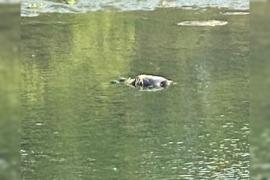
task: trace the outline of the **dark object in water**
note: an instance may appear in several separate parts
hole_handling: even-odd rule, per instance
[[[118,80],[113,80],[109,82],[112,84],[119,84],[121,82]]]
[[[118,84],[122,82],[129,86],[140,89],[141,90],[152,90],[152,91],[165,89],[166,88],[172,84],[177,84],[172,81],[160,76],[150,75],[146,75],[142,74],[144,75],[139,75],[134,78],[130,78],[126,79],[125,78],[121,78],[118,80],[110,81],[114,84]]]

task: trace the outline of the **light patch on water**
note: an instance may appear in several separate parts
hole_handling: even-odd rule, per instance
[[[225,15],[248,15],[251,13],[247,12],[226,12],[221,14]]]
[[[81,0],[75,1],[70,4],[66,1],[60,2],[62,3],[43,0],[23,0],[21,4],[21,16],[31,17],[41,13],[81,13],[97,11],[105,10],[122,11],[135,11],[139,10],[150,11],[154,10],[158,8],[177,8],[190,9],[207,8],[211,7],[216,8],[223,8],[239,10],[245,10],[249,9],[249,0],[186,0],[148,0],[144,1],[138,0],[109,0],[97,1]]]
[[[0,170],[2,170],[6,169],[9,165],[7,161],[3,159],[0,159]]]
[[[264,3],[268,1],[266,0],[251,0],[250,2],[254,3],[255,2],[264,2]]]
[[[0,0],[0,4],[19,4],[20,2],[20,0]]]
[[[175,1],[161,0],[160,6],[166,8],[177,7],[177,2]]]
[[[21,156],[27,156],[28,154],[25,150],[21,149],[20,152]]]
[[[226,21],[213,20],[210,20],[206,21],[185,21],[177,23],[178,26],[197,26],[201,27],[204,26],[208,27],[206,26],[212,27],[219,26],[223,26],[228,24],[228,22]]]

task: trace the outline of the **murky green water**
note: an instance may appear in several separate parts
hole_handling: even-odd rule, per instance
[[[269,122],[270,114],[270,102],[269,100],[270,96],[269,92],[270,84],[270,72],[269,70],[270,66],[269,57],[270,53],[269,48],[270,48],[269,35],[270,26],[269,22],[270,14],[270,1],[263,2],[252,2],[251,35],[251,49],[250,60],[252,77],[251,80],[252,99],[251,108],[251,126],[252,132],[249,140],[252,145],[250,149],[252,155],[251,158],[251,173],[252,179],[257,180],[266,180],[270,179],[270,153],[269,155],[270,147],[270,120]]]
[[[249,48],[248,15],[230,16],[223,15],[217,10],[189,10],[161,9],[151,12],[99,12],[87,14],[44,14],[34,18],[22,18],[21,50],[23,77],[21,94],[23,112],[21,148],[22,179],[43,180],[61,179],[66,180],[82,179],[105,180],[125,180],[226,179],[248,179],[249,153],[248,135],[249,131],[248,108],[248,63],[247,56]],[[108,82],[121,76],[133,76],[142,73],[162,75],[179,83],[165,91],[153,92],[143,92],[124,86],[114,86]],[[179,22],[189,20],[208,20],[214,19],[228,21],[228,25],[216,27],[182,27],[175,25]]]
[[[17,179],[20,177],[18,172],[19,156],[18,150],[19,146],[18,130],[20,125],[20,122],[18,114],[18,109],[20,109],[17,91],[18,90],[19,78],[20,70],[18,65],[19,59],[19,47],[15,43],[19,41],[20,37],[18,32],[19,28],[19,7],[12,5],[6,5],[0,4],[0,71],[0,180],[12,180]]]

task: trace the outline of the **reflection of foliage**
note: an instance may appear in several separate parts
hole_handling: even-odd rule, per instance
[[[27,4],[27,8],[30,9],[40,9],[44,7],[44,4],[41,2],[35,2]]]
[[[172,144],[180,139],[184,139],[191,151],[190,153],[184,153],[187,157],[192,155],[192,151],[199,152],[204,148],[207,155],[217,154],[227,157],[220,162],[216,161],[212,164],[217,166],[217,169],[224,169],[226,163],[226,167],[231,167],[234,162],[241,163],[241,160],[235,158],[223,151],[218,153],[213,152],[214,148],[218,149],[218,146],[224,143],[224,139],[231,138],[239,138],[237,133],[234,134],[233,130],[236,130],[247,122],[248,111],[247,94],[247,66],[248,38],[247,23],[248,19],[245,17],[239,17],[230,19],[228,27],[202,27],[177,27],[176,23],[182,20],[209,20],[217,18],[220,19],[224,18],[215,10],[209,10],[204,13],[198,14],[194,11],[166,11],[166,17],[163,9],[152,13],[144,13],[142,20],[137,23],[136,30],[136,44],[138,44],[138,51],[131,66],[131,73],[136,75],[139,71],[164,75],[176,81],[181,87],[174,91],[173,88],[168,94],[162,93],[155,99],[151,96],[143,96],[135,100],[133,104],[147,123],[144,127],[142,132],[136,132],[137,134],[146,133],[153,133],[158,142],[148,142],[155,149],[160,146],[160,142],[166,142],[166,134],[170,139]],[[156,170],[156,174],[161,174],[161,169],[155,167],[163,166],[162,159],[152,159],[150,165],[145,168],[145,170]],[[179,159],[177,166],[182,163],[183,158],[181,153],[178,158],[175,148],[164,152],[162,157],[166,157],[166,154],[170,151],[175,160]],[[247,145],[241,148],[241,152],[248,152]],[[247,143],[247,136],[243,135],[240,140]],[[208,149],[211,141],[217,143],[212,145],[212,149]],[[233,127],[228,131],[226,122]],[[246,164],[241,167],[247,169],[248,165]],[[158,150],[155,151],[159,154],[163,153]],[[152,118],[148,116],[148,114],[152,114]],[[208,139],[204,141],[198,139]],[[136,117],[132,122],[136,121]],[[155,132],[156,128],[159,132]]]
[[[109,13],[95,13],[87,16],[74,17],[70,23],[78,21],[82,24],[72,26],[68,26],[69,34],[60,35],[56,34],[57,29],[67,29],[67,26],[53,28],[54,33],[46,32],[45,36],[53,36],[48,39],[46,37],[42,37],[38,40],[34,33],[33,38],[30,43],[32,47],[37,43],[43,45],[43,49],[35,50],[39,53],[32,55],[27,53],[27,56],[33,56],[33,60],[29,61],[29,63],[25,63],[25,74],[27,82],[29,81],[33,82],[24,84],[31,87],[25,88],[27,89],[31,88],[28,94],[39,93],[35,96],[40,99],[44,90],[44,80],[43,73],[48,70],[43,68],[50,68],[50,71],[57,73],[54,80],[50,79],[50,83],[59,84],[65,84],[70,83],[71,87],[79,86],[78,81],[69,81],[72,79],[76,79],[80,72],[81,71],[90,71],[88,75],[95,74],[103,75],[94,77],[93,76],[85,77],[83,78],[89,78],[89,83],[99,86],[106,86],[107,82],[111,80],[112,77],[117,77],[127,72],[129,65],[129,59],[131,55],[132,43],[134,40],[134,27],[132,22],[126,20],[123,15],[119,14],[117,15]],[[45,57],[45,60],[37,61],[35,59]],[[59,52],[63,51],[63,55],[59,57]],[[24,29],[22,30],[26,31],[29,29]]]
[[[82,25],[75,26],[73,29],[73,39],[74,45],[72,51],[73,56],[71,57],[75,63],[81,59],[86,66],[91,67],[92,73],[97,74],[102,74],[102,77],[97,76],[97,78],[101,78],[104,80],[98,79],[92,81],[104,82],[111,79],[111,77],[118,76],[128,71],[129,63],[133,45],[134,39],[134,24],[133,20],[129,21],[125,17],[124,19],[125,14],[107,13],[95,13],[88,16],[80,17],[76,17],[73,19],[82,22]]]
[[[70,5],[73,5],[77,3],[77,0],[65,0],[66,3]]]
[[[19,162],[18,153],[18,131],[20,122],[18,118],[18,111],[19,103],[18,99],[19,77],[18,52],[18,48],[16,43],[20,40],[18,31],[19,20],[17,16],[19,12],[19,6],[0,5],[0,44],[1,42],[0,51],[0,179],[6,180],[11,179],[11,180],[19,178],[18,167]]]
[[[54,18],[47,20],[38,19],[45,23],[49,23],[51,25],[42,25],[42,31],[39,31],[40,26],[27,25],[31,20],[24,20],[25,25],[22,28],[22,51],[24,80],[22,84],[22,88],[24,96],[24,105],[26,113],[24,117],[23,128],[24,129],[23,136],[23,149],[27,150],[31,149],[36,152],[47,150],[46,153],[50,153],[56,151],[60,151],[67,154],[71,152],[79,157],[84,147],[78,140],[68,137],[75,137],[79,135],[81,131],[85,131],[94,135],[99,133],[103,127],[99,127],[98,119],[100,115],[105,116],[110,119],[108,106],[113,99],[113,92],[108,91],[110,80],[128,72],[134,41],[134,23],[133,19],[127,19],[124,14],[104,13],[92,13],[94,14],[61,17],[61,19]],[[35,132],[31,125],[45,123],[49,123],[56,132],[60,134],[59,139],[55,141],[53,132],[46,134],[46,138],[38,139],[34,138]],[[76,122],[82,119],[82,115],[88,123],[92,124],[95,128],[91,130],[87,129],[76,128]],[[25,168],[24,175],[26,178],[32,174],[29,170],[33,167],[28,161],[27,156],[23,162]],[[72,159],[67,158],[66,167],[80,166],[80,160],[77,165]],[[40,168],[36,173],[43,178],[44,167]],[[47,168],[52,169],[56,166],[47,161],[42,162],[50,164]],[[103,149],[103,146],[98,143],[94,146],[98,149]],[[72,176],[68,170],[63,170],[64,174]],[[93,138],[92,143],[98,142],[101,140]],[[42,146],[35,146],[34,143],[42,143]],[[108,154],[108,160],[111,160],[111,154]],[[111,139],[106,139],[110,145]],[[95,96],[97,92],[101,96]],[[30,142],[27,137],[32,139]],[[49,141],[50,147],[47,147]],[[58,143],[64,143],[62,146]],[[60,21],[64,23],[57,23]]]
[[[77,0],[50,0],[50,1],[58,3],[65,3],[71,5],[73,5],[77,3],[79,1]]]
[[[251,118],[250,118],[252,130],[250,137],[252,164],[251,165],[251,179],[270,179],[270,173],[269,169],[270,161],[270,153],[269,155],[270,147],[270,120],[270,110],[269,112],[270,104],[270,96],[269,92],[270,86],[270,70],[269,72],[270,64],[269,59],[270,53],[269,49],[270,45],[269,38],[270,23],[269,25],[270,11],[270,1],[264,1],[260,2],[255,1],[251,1],[252,13],[250,30],[251,34],[250,45],[251,49],[250,58],[250,75],[251,79],[250,83],[251,95]]]

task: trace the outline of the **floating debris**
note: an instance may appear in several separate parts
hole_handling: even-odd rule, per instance
[[[220,14],[227,15],[248,15],[251,13],[247,12],[225,12]]]
[[[117,80],[113,80],[109,82],[112,84],[119,84],[121,83],[126,85],[132,87],[136,88],[140,90],[152,91],[156,91],[160,90],[165,89],[171,85],[172,84],[177,84],[177,83],[165,78],[161,76],[152,75],[140,74],[133,78],[125,78],[123,77]]]
[[[228,22],[226,21],[213,20],[210,20],[206,21],[184,21],[176,24],[179,26],[207,26],[211,27],[218,26],[223,26],[228,24]]]

